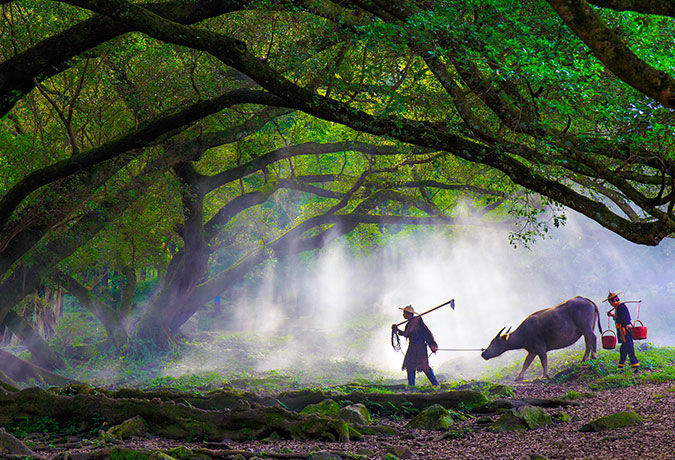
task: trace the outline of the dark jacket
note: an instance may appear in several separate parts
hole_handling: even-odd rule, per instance
[[[624,327],[631,324],[631,317],[629,311],[627,307],[624,303],[620,303],[615,310],[615,323]]]
[[[427,349],[427,345],[437,347],[437,344],[431,332],[423,321],[420,316],[413,316],[407,323],[404,331],[399,334],[409,339],[409,345],[403,363],[402,370],[408,370],[424,371],[430,369],[428,361]]]
[[[632,338],[632,335],[629,328],[628,330],[626,326],[631,325],[631,318],[630,313],[627,307],[624,303],[620,303],[615,309],[615,324],[616,326],[618,339],[620,343],[624,343],[628,335]]]

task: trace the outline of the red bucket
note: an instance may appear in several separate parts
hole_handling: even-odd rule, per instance
[[[608,329],[603,332],[601,339],[602,339],[602,343],[603,349],[615,349],[617,341],[616,334],[614,331]],[[610,333],[612,335],[605,335],[606,333]]]
[[[631,331],[632,338],[638,340],[646,339],[647,337],[647,329],[640,320],[635,320]],[[637,324],[638,323],[641,325],[637,326]]]

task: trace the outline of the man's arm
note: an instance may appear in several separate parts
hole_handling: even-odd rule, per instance
[[[421,318],[420,318],[419,322],[420,322],[423,329],[424,335],[424,339],[427,345],[430,347],[431,351],[435,353],[438,350],[438,346],[435,340],[433,335]]]

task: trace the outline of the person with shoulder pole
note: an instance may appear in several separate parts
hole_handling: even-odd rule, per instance
[[[618,295],[622,292],[617,293],[609,292],[606,300],[613,308],[606,313],[610,317],[614,317],[618,340],[621,344],[620,349],[620,357],[618,365],[619,369],[624,369],[626,358],[630,358],[630,366],[636,374],[640,364],[635,354],[634,345],[632,334],[632,326],[630,313],[625,303],[621,302]]]
[[[403,361],[402,370],[407,370],[408,384],[415,387],[415,382],[416,372],[423,371],[433,386],[439,386],[439,383],[433,371],[429,365],[427,351],[427,345],[431,350],[433,354],[438,350],[438,346],[431,332],[426,325],[420,315],[417,314],[411,305],[402,308],[398,307],[403,311],[403,316],[407,322],[404,331],[398,330],[398,324],[392,324],[392,337],[400,335],[405,337],[409,340],[409,345]]]

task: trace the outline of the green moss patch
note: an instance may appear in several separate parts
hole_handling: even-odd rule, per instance
[[[428,407],[412,419],[406,426],[408,428],[413,428],[429,430],[447,430],[450,426],[454,424],[454,420],[450,411],[438,404]]]
[[[582,432],[599,432],[622,428],[638,424],[643,421],[642,417],[634,411],[626,411],[620,412],[601,417],[584,425],[578,430]]]

